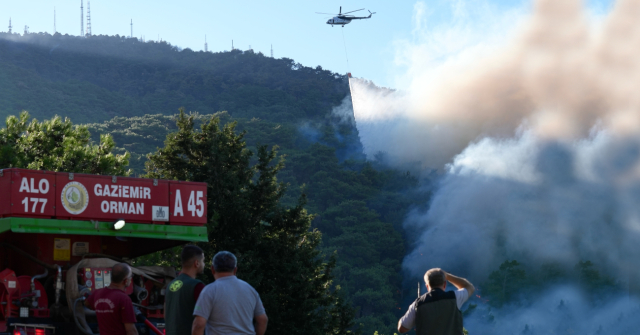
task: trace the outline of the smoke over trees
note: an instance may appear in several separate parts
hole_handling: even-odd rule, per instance
[[[609,13],[594,24],[581,1],[536,0],[528,15],[514,25],[514,33],[497,44],[469,45],[448,55],[420,42],[438,40],[455,29],[431,32],[431,38],[403,44],[399,52],[408,65],[404,90],[392,92],[353,78],[351,84],[356,122],[368,159],[383,151],[392,167],[417,161],[425,174],[437,170],[440,175],[427,209],[416,209],[406,218],[404,227],[417,236],[403,266],[411,278],[420,278],[428,268],[439,267],[468,277],[480,286],[480,297],[471,302],[476,307],[468,311],[467,329],[496,334],[520,332],[532,334],[554,332],[611,333],[636,329],[631,310],[638,310],[640,289],[637,285],[640,233],[640,138],[640,100],[636,92],[640,79],[640,60],[633,51],[640,36],[640,26],[635,18],[640,14],[639,0],[618,0]],[[606,297],[592,294],[607,291]]]

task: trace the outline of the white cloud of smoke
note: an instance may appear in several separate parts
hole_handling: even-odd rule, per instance
[[[337,118],[340,123],[345,124],[351,125],[355,125],[355,121],[353,111],[352,100],[350,95],[347,95],[343,100],[340,105],[333,108],[331,112],[331,115]]]
[[[562,142],[555,140],[542,139],[530,131],[508,139],[485,138],[469,146],[449,164],[427,213],[412,212],[406,226],[423,232],[417,247],[405,260],[405,266],[417,276],[432,266],[453,267],[481,280],[506,259],[517,259],[539,264],[555,262],[571,267],[581,260],[589,260],[627,280],[630,271],[640,275],[637,265],[640,258],[640,188],[640,140],[613,135],[610,131],[603,130],[584,140]]]
[[[439,169],[443,174],[426,212],[414,211],[408,216],[405,226],[422,234],[403,264],[411,276],[421,277],[429,267],[442,267],[480,283],[506,259],[517,259],[532,266],[553,262],[572,269],[580,260],[590,260],[621,284],[640,277],[640,141],[640,58],[636,55],[640,42],[640,0],[618,0],[608,14],[595,24],[580,0],[535,0],[529,16],[515,11],[502,18],[491,17],[491,28],[497,24],[512,29],[513,35],[501,31],[484,44],[446,42],[466,28],[434,32],[418,39],[415,45],[405,41],[399,61],[407,66],[404,90],[398,91],[379,88],[363,80],[351,79],[355,119],[368,158],[383,150],[396,164],[419,161],[423,169]],[[537,323],[532,334],[543,333],[554,325],[561,327],[562,319],[542,327],[541,321],[559,302],[559,296],[569,296],[574,305],[566,313],[573,320],[575,333],[591,334],[604,327],[603,333],[637,324],[634,319],[621,317],[623,301],[638,308],[638,300],[616,300],[605,306],[591,307],[573,289],[565,288],[556,292],[541,294],[538,300],[512,312],[507,308],[494,312],[503,316],[503,324],[482,325],[479,321],[471,324],[496,334],[524,332],[523,325]],[[425,45],[425,41],[443,41],[443,50]],[[414,18],[416,30],[424,26],[419,18]],[[416,16],[428,10],[417,5]],[[606,328],[623,319],[615,328]]]
[[[602,24],[595,27],[589,23],[587,14],[579,0],[538,0],[534,4],[531,16],[522,23],[491,17],[492,21],[507,25],[515,34],[506,45],[495,46],[497,40],[504,39],[507,33],[492,34],[487,43],[470,44],[467,31],[474,37],[486,30],[497,31],[495,24],[474,29],[456,24],[451,30],[437,31],[418,38],[419,44],[414,46],[407,42],[398,43],[398,63],[407,66],[406,74],[401,76],[406,88],[401,92],[379,92],[357,78],[351,81],[356,118],[368,155],[372,157],[376,151],[385,151],[399,160],[412,160],[421,155],[425,167],[441,168],[471,142],[486,136],[512,136],[524,121],[538,136],[550,138],[578,138],[587,134],[596,123],[620,133],[632,133],[640,129],[640,95],[635,91],[640,79],[640,61],[636,55],[637,46],[640,42],[640,24],[635,24],[640,14],[640,5],[637,0],[619,0]],[[389,122],[412,124],[411,132],[402,126],[391,127],[381,145],[366,142],[380,136],[374,124]],[[520,18],[521,14],[509,12],[507,18]],[[445,47],[426,47],[432,43]]]
[[[479,310],[464,320],[465,327],[473,334],[518,334],[527,335],[550,334],[581,334],[590,335],[623,334],[636,333],[638,325],[637,316],[640,311],[640,303],[637,299],[621,296],[609,295],[604,303],[596,307],[583,297],[582,293],[570,286],[560,286],[541,293],[538,299],[526,307],[520,306],[511,306],[497,310],[490,310],[480,306]],[[495,322],[487,322],[489,314],[495,318]]]

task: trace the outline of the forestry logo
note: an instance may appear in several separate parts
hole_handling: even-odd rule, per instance
[[[183,286],[183,282],[179,280],[175,280],[170,286],[170,291],[172,292],[176,292]]]
[[[169,207],[167,206],[152,206],[152,221],[169,221]]]
[[[66,211],[70,213],[76,215],[81,213],[87,208],[89,200],[89,196],[87,190],[81,183],[73,181],[75,182],[70,182],[62,189],[61,196],[62,204]]]

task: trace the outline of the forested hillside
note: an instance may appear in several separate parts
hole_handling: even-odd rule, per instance
[[[226,110],[234,117],[256,117],[269,120],[305,120],[322,118],[331,107],[337,105],[348,92],[348,85],[343,76],[318,68],[305,67],[287,58],[269,59],[260,53],[236,50],[231,52],[215,53],[194,52],[189,49],[182,50],[165,42],[142,42],[135,38],[97,35],[86,38],[65,35],[31,34],[25,35],[0,33],[0,114],[3,118],[25,108],[35,118],[56,114],[70,116],[76,123],[104,121],[116,116],[138,116],[148,114],[175,114],[180,107],[205,114]]]
[[[248,149],[256,152],[259,145],[278,146],[278,154],[284,157],[284,167],[276,178],[288,185],[283,205],[293,206],[301,194],[307,194],[307,211],[315,216],[311,226],[323,233],[321,248],[324,256],[337,255],[334,285],[339,286],[355,310],[357,323],[365,333],[393,334],[400,311],[398,305],[402,298],[401,263],[405,250],[401,227],[402,219],[416,197],[417,179],[406,172],[389,169],[379,163],[365,161],[354,122],[331,114],[350,93],[345,76],[318,68],[305,67],[288,58],[273,59],[251,51],[208,53],[182,50],[167,43],[146,42],[117,36],[92,36],[85,39],[64,35],[30,34],[26,36],[0,34],[0,116],[16,115],[26,109],[34,118],[68,117],[75,123],[86,123],[94,141],[98,143],[100,134],[111,134],[116,144],[115,153],[130,153],[130,167],[134,175],[144,175],[147,155],[164,146],[167,135],[176,130],[176,114],[181,107],[195,115],[196,123],[206,122],[214,114],[220,118],[222,124],[237,122],[236,133],[243,133]]]

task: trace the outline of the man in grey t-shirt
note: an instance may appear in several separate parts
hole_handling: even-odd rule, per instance
[[[204,288],[197,300],[193,314],[195,316],[192,328],[192,335],[203,335],[206,329],[206,335],[240,334],[264,335],[267,327],[268,319],[261,300],[256,290],[247,283],[237,278],[237,259],[231,252],[221,251],[213,257],[211,268],[215,281]]]

